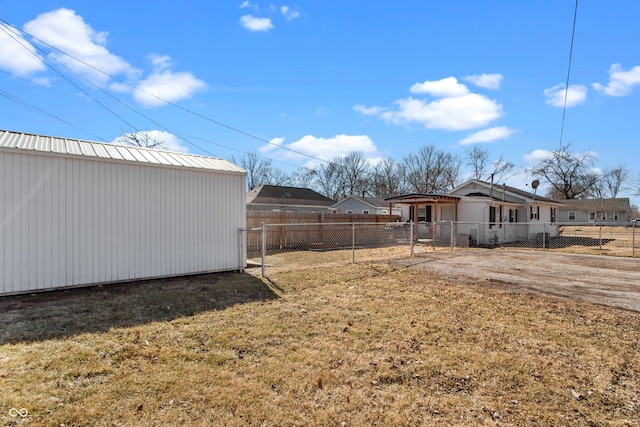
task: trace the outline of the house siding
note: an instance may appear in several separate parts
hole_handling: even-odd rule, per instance
[[[34,151],[0,151],[0,241],[0,295],[75,286],[214,271],[238,270],[244,266],[246,256],[238,250],[238,230],[245,225],[245,174],[236,172],[197,169],[168,165],[108,160],[95,157],[68,156]]]

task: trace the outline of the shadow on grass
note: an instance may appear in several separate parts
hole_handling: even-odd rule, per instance
[[[88,333],[105,332],[112,328],[127,327],[159,321],[167,321],[212,310],[221,310],[237,304],[271,300],[278,298],[271,288],[257,278],[245,273],[214,273],[208,274],[132,282],[45,292],[35,294],[0,297],[0,344],[40,341]]]

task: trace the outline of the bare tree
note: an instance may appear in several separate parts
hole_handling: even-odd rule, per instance
[[[282,172],[276,169],[272,166],[272,160],[267,158],[261,157],[254,153],[246,153],[244,156],[236,158],[235,156],[231,156],[231,161],[247,171],[247,189],[251,190],[261,185],[280,185],[284,182],[279,183]]]
[[[305,167],[301,167],[291,174],[288,181],[291,186],[301,188],[310,188],[314,187],[314,182],[316,174],[316,170]]]
[[[505,160],[502,155],[496,160],[489,162],[489,153],[488,149],[475,146],[466,151],[466,165],[472,168],[472,177],[478,180],[488,181],[493,174],[494,182],[503,182],[515,168],[514,164]]]
[[[400,169],[400,165],[390,158],[385,158],[373,168],[372,179],[373,183],[372,190],[374,196],[377,197],[385,198],[397,196],[403,193],[403,185],[402,174]]]
[[[343,182],[343,192],[342,197],[353,196],[361,196],[370,192],[371,186],[370,178],[371,174],[371,168],[369,163],[362,152],[356,151],[349,153],[345,156],[338,159],[334,159],[341,169],[341,174]]]
[[[129,145],[146,148],[161,149],[167,149],[168,147],[166,141],[157,137],[152,136],[150,132],[146,131],[136,131],[132,132],[127,132],[123,133],[120,137],[116,139],[117,142]]]
[[[336,201],[344,191],[340,168],[336,162],[329,162],[318,166],[315,170],[316,183],[320,192],[326,196]]]
[[[511,162],[505,161],[502,155],[499,158],[491,163],[492,169],[491,167],[492,172],[489,176],[493,175],[495,182],[503,182],[508,178],[515,168],[515,165]]]
[[[466,152],[466,165],[472,169],[472,177],[477,180],[485,180],[486,175],[486,171],[489,164],[489,153],[486,148],[482,148],[476,145],[470,148]]]
[[[607,170],[603,174],[601,180],[602,184],[604,188],[607,192],[608,197],[612,198],[616,198],[619,193],[622,189],[628,178],[629,173],[627,169],[623,166],[619,166],[619,167]]]
[[[575,199],[584,197],[588,195],[590,190],[598,183],[599,176],[590,169],[593,164],[593,155],[589,153],[579,154],[574,154],[569,151],[570,146],[566,145],[555,151],[551,152],[548,156],[541,160],[528,171],[531,175],[543,177],[552,187],[549,195],[555,199]]]
[[[401,167],[404,179],[408,190],[420,193],[446,192],[454,187],[458,181],[461,162],[459,158],[448,153],[436,150],[434,146],[425,146],[421,148],[417,154],[410,154],[404,158]]]
[[[335,200],[339,200],[348,196],[365,194],[370,192],[371,186],[370,178],[371,174],[371,168],[369,163],[362,152],[351,152],[344,156],[336,156],[328,163],[319,165],[315,170],[316,183],[323,194]]]

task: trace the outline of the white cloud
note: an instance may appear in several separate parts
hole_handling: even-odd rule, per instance
[[[381,118],[396,124],[415,122],[422,123],[427,129],[439,129],[452,131],[467,130],[485,126],[503,115],[502,105],[480,94],[469,93],[462,96],[449,97],[429,102],[410,97],[396,101],[399,106],[398,110],[381,112]]]
[[[351,152],[356,151],[362,152],[368,158],[375,158],[379,157],[376,146],[368,136],[364,135],[346,135],[342,134],[331,138],[316,137],[311,135],[307,135],[296,141],[290,144],[284,144],[284,138],[277,138],[271,141],[277,141],[278,144],[304,154],[328,161],[337,156],[344,156]],[[277,151],[279,159],[283,159],[297,161],[307,161],[304,166],[312,167],[318,164],[317,160],[311,159],[291,151],[278,149]],[[277,152],[271,144],[260,148],[260,152]]]
[[[251,7],[251,5],[249,1],[243,1],[240,5],[239,7],[242,8],[246,8]]]
[[[22,36],[18,31],[7,25],[0,23],[0,68],[6,71],[21,77],[29,76],[33,73],[40,71],[44,71],[46,68],[40,56],[36,54],[36,49],[26,40]]]
[[[536,149],[530,153],[524,155],[523,157],[525,161],[529,164],[536,164],[536,163],[549,157],[552,153],[551,151],[547,150],[540,149]]]
[[[586,86],[580,85],[569,85],[566,96],[566,107],[571,107],[579,105],[585,102],[588,90]],[[544,94],[546,98],[546,104],[548,104],[557,107],[563,107],[565,102],[565,84],[559,84],[544,90]]]
[[[268,141],[271,143],[258,148],[260,152],[265,153],[276,150],[276,149],[284,143],[285,138],[281,137],[277,137],[279,138],[274,138]]]
[[[240,24],[245,28],[251,31],[257,32],[258,31],[268,31],[274,27],[272,23],[270,18],[261,18],[255,17],[251,15],[243,15],[240,19]]]
[[[127,136],[133,136],[140,140],[147,140],[162,143],[162,149],[169,151],[180,152],[189,152],[188,147],[183,145],[183,141],[175,135],[166,131],[154,130],[144,131],[130,133],[126,133],[112,141],[113,143],[117,144],[132,145],[127,143],[128,139]]]
[[[355,111],[359,112],[364,115],[378,115],[385,111],[385,108],[377,106],[369,107],[364,106],[359,104],[358,104],[353,107]]]
[[[422,83],[417,83],[411,86],[410,92],[416,94],[429,94],[436,97],[449,97],[467,95],[469,92],[466,86],[459,83],[454,76],[435,81],[426,81]]]
[[[56,10],[38,15],[35,19],[25,24],[25,31],[29,33],[48,44],[68,54],[67,56],[56,51],[49,54],[55,59],[97,85],[103,85],[111,79],[107,74],[113,75],[120,74],[133,75],[139,72],[123,59],[109,52],[105,46],[108,33],[94,31],[75,11],[65,8],[61,8]]]
[[[155,71],[158,72],[163,71],[167,69],[172,65],[170,55],[149,54],[148,58],[154,67]]]
[[[501,74],[482,74],[478,75],[470,75],[463,78],[475,85],[483,88],[496,90],[500,88],[503,77]]]
[[[376,106],[368,107],[359,104],[354,106],[354,110],[366,115],[377,115],[389,122],[396,124],[419,123],[430,129],[437,129],[451,131],[469,130],[484,127],[493,121],[503,116],[503,107],[498,102],[480,94],[470,92],[464,84],[459,83],[455,77],[449,77],[439,80],[422,82],[411,85],[410,92],[416,94],[427,94],[440,99],[426,100],[411,97],[395,100],[396,109],[388,109]]]
[[[509,138],[515,131],[505,126],[501,126],[499,127],[494,127],[482,130],[472,134],[463,139],[458,143],[461,145],[468,145],[476,143],[490,142],[498,140],[505,139]]]
[[[640,85],[640,66],[636,66],[627,71],[623,71],[621,64],[617,63],[610,66],[609,72],[609,81],[606,87],[599,83],[594,83],[593,87],[600,92],[610,96],[616,96],[616,97],[628,95],[634,86]]]
[[[281,12],[285,17],[288,21],[291,20],[298,18],[300,15],[300,13],[296,11],[290,9],[290,7],[283,5],[280,9]]]
[[[207,84],[193,76],[190,72],[172,72],[167,70],[162,72],[153,74],[140,83],[134,92],[134,98],[141,104],[148,106],[160,106],[165,104],[165,101],[174,102],[189,98],[196,92],[205,88]]]

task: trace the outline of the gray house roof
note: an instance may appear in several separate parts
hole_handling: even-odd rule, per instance
[[[629,198],[610,198],[608,199],[577,199],[565,200],[561,201],[566,205],[559,210],[566,211],[581,211],[590,212],[597,211],[620,212],[626,212],[630,210],[630,202]]]
[[[459,190],[472,184],[476,186],[476,191],[466,194],[466,196],[481,197],[487,197],[496,200],[502,200],[502,194],[506,192],[515,197],[520,198],[524,201],[530,202],[537,201],[562,205],[564,201],[561,202],[513,187],[494,183],[493,186],[488,182],[472,179],[451,190],[450,194],[456,194]]]
[[[308,206],[329,207],[333,205],[335,201],[313,190],[306,188],[280,186],[262,185],[251,190],[247,193],[246,202],[249,205],[273,205]]]
[[[383,198],[368,197],[350,196],[333,205],[336,206],[342,203],[347,200],[352,199],[356,200],[375,208],[389,208],[389,202]]]
[[[88,141],[0,130],[0,151],[19,153],[40,153],[44,155],[49,155],[82,158],[86,160],[102,160],[137,163],[137,164],[146,163],[152,165],[157,165],[223,171],[233,173],[245,173],[244,169],[226,160],[222,159],[191,154],[173,152],[162,150],[115,144]]]

